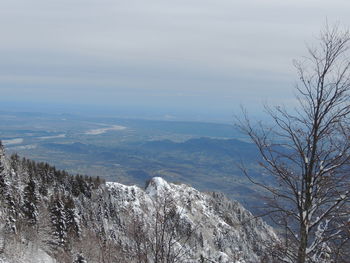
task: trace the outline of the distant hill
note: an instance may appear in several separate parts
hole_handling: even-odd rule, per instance
[[[46,143],[41,145],[44,151],[51,152],[56,152],[63,155],[65,159],[72,155],[74,159],[82,159],[85,163],[88,159],[91,165],[95,164],[97,172],[98,167],[110,167],[110,171],[115,171],[117,177],[106,177],[110,180],[118,180],[125,183],[135,183],[143,187],[145,181],[155,176],[160,176],[170,181],[177,181],[184,182],[204,191],[208,191],[212,190],[225,192],[229,196],[242,202],[250,208],[257,207],[256,203],[259,199],[258,195],[254,187],[241,172],[236,165],[242,160],[246,160],[247,165],[251,170],[251,174],[259,180],[269,181],[270,179],[261,175],[259,172],[257,163],[258,157],[257,151],[254,145],[237,139],[220,139],[214,138],[202,137],[187,140],[183,142],[176,142],[169,140],[156,140],[144,142],[124,144],[119,147],[109,147],[80,143]],[[93,175],[92,170],[88,174]]]
[[[152,141],[144,143],[140,148],[151,151],[176,151],[193,152],[191,153],[200,152],[204,152],[208,154],[215,155],[227,156],[235,158],[241,157],[246,158],[251,158],[258,159],[256,148],[253,144],[234,139],[217,139],[205,137],[198,138],[190,139],[184,142],[174,142],[170,140]]]
[[[194,122],[143,120],[106,117],[101,116],[97,117],[67,114],[59,114],[0,112],[0,139],[6,140],[6,148],[9,153],[17,153],[28,158],[41,162],[50,162],[58,168],[74,173],[86,174],[90,176],[101,174],[107,180],[143,186],[146,180],[158,175],[169,181],[180,181],[191,185],[203,191],[222,191],[230,197],[244,203],[248,207],[252,209],[258,205],[259,199],[258,194],[255,188],[240,171],[237,166],[243,159],[252,174],[257,180],[270,181],[269,177],[261,173],[257,164],[258,156],[253,145],[246,142],[246,138],[231,125],[225,124]],[[117,125],[127,127],[122,130],[110,130]],[[92,130],[103,130],[103,133],[91,134]]]

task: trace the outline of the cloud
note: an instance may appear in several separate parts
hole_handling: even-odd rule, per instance
[[[3,0],[0,12],[0,33],[2,37],[0,44],[0,88],[3,98],[13,98],[22,94],[53,100],[80,100],[87,103],[98,99],[106,102],[135,100],[146,105],[159,103],[163,108],[168,105],[158,100],[170,102],[175,107],[183,101],[183,97],[192,98],[188,103],[203,107],[215,97],[215,103],[226,103],[226,108],[230,107],[227,97],[236,103],[245,102],[255,103],[259,99],[289,100],[295,74],[291,60],[305,54],[305,42],[312,42],[327,17],[330,22],[339,21],[347,27],[350,21],[347,11],[350,7],[350,3],[344,0],[328,1],[312,0],[308,1],[246,0],[180,0],[176,1],[164,0],[76,0],[72,1],[64,0]]]

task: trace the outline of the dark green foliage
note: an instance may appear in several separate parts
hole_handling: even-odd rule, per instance
[[[92,178],[93,180],[95,190],[96,189],[102,184],[105,184],[106,180],[105,182],[105,179],[102,178],[102,179],[98,176],[94,178]]]
[[[53,236],[55,237],[55,241],[53,243],[54,245],[59,246],[63,246],[66,244],[67,238],[66,214],[65,212],[64,205],[59,194],[55,194],[55,196],[52,196],[50,202],[49,207],[51,215],[51,220],[53,231]]]
[[[98,176],[95,178],[89,177],[93,180],[92,181],[91,183],[93,184],[93,188],[96,189],[99,187],[102,182],[99,176]]]
[[[41,184],[38,190],[40,194],[40,195],[45,196],[49,195],[48,194],[48,192],[47,185],[43,184]]]
[[[89,181],[88,177],[84,177],[81,175],[76,175],[75,178],[72,183],[72,192],[74,196],[79,196],[77,195],[82,194],[85,196],[89,198],[91,197],[91,187],[92,185]]]
[[[66,196],[62,194],[57,193],[51,197],[49,208],[51,216],[51,220],[53,232],[52,233],[55,238],[54,245],[63,247],[68,245],[72,240],[79,237],[81,230],[79,224],[79,219],[76,210],[75,203],[72,197],[68,195]]]
[[[13,232],[17,232],[17,220],[19,216],[19,210],[18,208],[15,200],[10,192],[6,193],[6,203],[7,213],[8,215],[6,225],[8,230],[12,231]]]
[[[10,158],[10,164],[12,169],[16,172],[17,172],[20,166],[19,164],[20,164],[19,156],[16,154],[12,154]]]
[[[87,263],[87,262],[84,257],[81,253],[79,253],[73,263]]]
[[[76,213],[76,209],[74,201],[71,196],[67,196],[65,197],[64,198],[64,207],[66,218],[66,224],[67,232],[70,237],[79,237],[80,233],[79,221],[78,217]]]
[[[24,189],[24,201],[23,212],[28,221],[29,224],[32,225],[36,223],[38,214],[37,204],[38,202],[38,198],[36,192],[36,184],[32,176],[31,175],[27,184]]]
[[[6,176],[5,173],[5,167],[1,157],[1,154],[0,157],[0,198],[1,200],[4,196],[6,186],[5,177]],[[0,150],[1,152],[1,148]]]
[[[1,173],[1,165],[0,168],[0,199],[2,199],[4,195],[6,186],[5,180],[5,176]]]
[[[20,234],[19,233],[28,227],[33,227],[38,226],[42,217],[49,218],[50,224],[44,223],[52,230],[47,232],[51,234],[48,243],[55,249],[62,248],[66,249],[70,247],[72,242],[80,237],[81,232],[80,219],[76,203],[77,199],[82,196],[90,198],[92,191],[100,186],[104,181],[99,178],[80,175],[73,176],[64,171],[58,170],[56,168],[45,163],[37,163],[25,158],[20,158],[16,153],[7,159],[0,141],[0,206],[6,214],[6,231]],[[82,257],[77,257],[78,262],[84,262]]]

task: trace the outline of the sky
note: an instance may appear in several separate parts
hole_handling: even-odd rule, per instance
[[[292,61],[306,55],[306,45],[317,43],[317,36],[327,20],[330,24],[338,22],[345,27],[350,27],[350,1],[342,0],[189,0],[1,0],[0,17],[0,108],[33,108],[47,110],[54,105],[62,111],[84,108],[99,111],[119,111],[124,114],[174,119],[229,120],[241,104],[254,113],[260,113],[263,104],[293,104],[294,87],[297,77]]]

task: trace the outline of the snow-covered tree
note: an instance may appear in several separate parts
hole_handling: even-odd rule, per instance
[[[55,245],[59,246],[63,246],[66,244],[67,240],[67,231],[66,216],[64,204],[61,199],[60,195],[58,194],[54,194],[56,195],[51,198],[50,203],[51,223],[52,223],[54,240],[52,243]]]
[[[83,253],[78,253],[74,261],[72,262],[75,263],[87,263],[87,262],[83,255],[81,254]]]
[[[38,205],[38,199],[36,191],[36,183],[31,175],[30,177],[29,175],[29,180],[26,185],[24,189],[24,201],[23,210],[24,214],[27,219],[29,224],[32,225],[36,223],[37,222],[38,212],[37,203]]]
[[[185,246],[194,233],[194,229],[189,225],[183,222],[181,218],[183,212],[177,210],[176,201],[170,192],[165,189],[152,199],[154,210],[151,219],[151,224],[147,225],[137,214],[133,215],[132,229],[131,230],[133,239],[135,243],[136,255],[140,263],[146,262],[165,263],[183,262],[186,257],[188,252]]]
[[[0,201],[3,197],[5,192],[6,185],[5,176],[6,178],[5,163],[5,155],[4,148],[1,141],[0,142]]]
[[[79,237],[81,230],[80,224],[79,217],[77,213],[74,201],[72,197],[67,195],[64,199],[64,207],[66,224],[67,232],[70,238],[72,238]]]
[[[5,198],[7,214],[7,220],[6,225],[8,230],[12,231],[13,233],[17,233],[17,222],[19,218],[19,211],[17,203],[13,193],[15,192],[8,190],[6,193]]]

